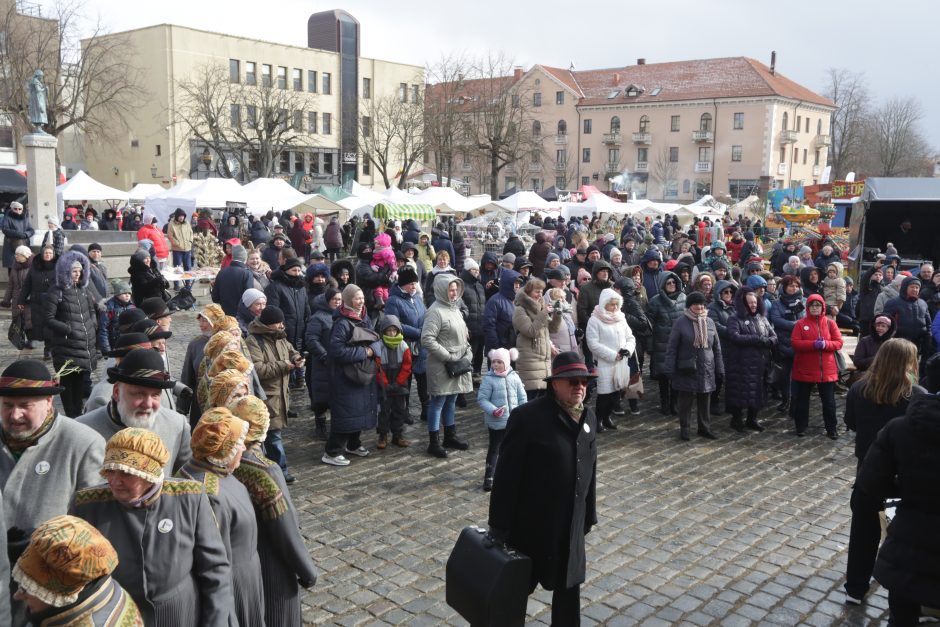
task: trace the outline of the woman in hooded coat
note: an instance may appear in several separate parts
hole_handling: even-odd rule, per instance
[[[130,265],[128,269],[132,291],[132,300],[137,307],[141,306],[142,302],[148,298],[155,297],[165,298],[165,290],[170,286],[154,263],[151,256],[145,250],[137,250],[130,256]]]
[[[606,288],[601,293],[598,304],[594,308],[587,323],[585,339],[596,363],[597,385],[597,411],[598,431],[617,428],[610,416],[618,400],[623,387],[618,387],[614,381],[614,373],[620,361],[628,359],[635,351],[636,341],[621,309],[623,297],[611,288]]]
[[[806,316],[796,323],[791,334],[794,357],[792,376],[794,382],[792,403],[796,434],[803,437],[808,426],[810,394],[814,385],[818,388],[822,403],[824,424],[829,439],[837,439],[835,384],[839,375],[834,352],[842,349],[843,341],[837,324],[826,316],[824,298],[818,294],[812,294],[806,300]]]
[[[24,311],[28,308],[33,331],[33,339],[45,342],[45,355],[48,359],[49,354],[48,350],[49,346],[45,331],[43,305],[44,297],[55,283],[55,272],[57,259],[52,245],[42,247],[39,254],[33,256],[29,264],[29,270],[24,280],[22,289],[16,302],[17,307]]]
[[[328,286],[324,293],[316,297],[312,303],[310,316],[307,321],[305,329],[305,348],[309,356],[306,370],[308,391],[315,420],[314,438],[323,441],[327,440],[326,419],[331,391],[328,349],[333,322],[333,313],[342,303],[341,293],[333,286]]]
[[[675,414],[676,394],[664,369],[665,358],[671,330],[675,321],[681,316],[685,306],[686,296],[681,290],[681,282],[678,276],[671,272],[662,272],[660,280],[659,293],[650,298],[647,315],[653,330],[651,346],[650,375],[659,382],[660,402],[660,410],[664,415]]]
[[[240,238],[240,230],[238,218],[233,212],[227,215],[224,223],[219,228],[217,237],[219,241],[219,243],[224,245],[227,241],[233,238]]]
[[[562,321],[561,312],[554,313],[550,316],[543,299],[545,283],[540,279],[531,277],[515,295],[514,308],[512,316],[513,326],[516,332],[516,348],[520,351],[514,367],[526,389],[528,399],[531,400],[547,387],[545,380],[551,373],[551,361],[557,350],[550,339],[550,333],[558,329]]]
[[[782,412],[789,411],[793,385],[791,378],[794,353],[791,341],[792,331],[798,320],[802,318],[805,310],[805,303],[803,298],[799,279],[791,274],[782,278],[778,287],[779,295],[778,299],[772,302],[769,319],[773,326],[778,339],[776,360],[780,367],[777,377],[776,385],[782,399],[776,410]]]
[[[341,227],[338,223],[338,219],[334,215],[327,226],[324,234],[325,252],[327,259],[331,262],[335,261],[339,256],[343,248],[343,240]]]
[[[734,302],[735,314],[727,320],[727,341],[722,345],[728,352],[724,355],[727,380],[733,384],[726,386],[726,405],[732,415],[731,427],[741,433],[746,428],[759,432],[764,430],[757,419],[757,412],[766,404],[765,373],[771,358],[771,352],[777,341],[773,327],[764,314],[764,300],[758,297],[751,288],[743,287],[735,293]],[[747,408],[746,423],[742,422],[742,411]]]

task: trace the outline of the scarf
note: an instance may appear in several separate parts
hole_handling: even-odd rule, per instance
[[[694,313],[689,309],[685,309],[683,314],[692,321],[694,332],[694,339],[693,346],[696,348],[705,348],[708,346],[707,341],[707,310],[698,315]]]
[[[397,349],[401,344],[403,340],[403,336],[400,334],[395,336],[391,336],[383,335],[382,340],[385,346],[391,349]]]
[[[506,365],[503,370],[502,372],[498,372],[494,369],[492,369],[492,373],[496,376],[505,378],[511,371],[510,366]]]
[[[137,509],[142,508],[152,503],[155,497],[161,492],[163,483],[162,481],[152,484],[152,487],[139,498],[131,501],[126,504],[128,508]]]
[[[559,404],[564,411],[572,418],[576,421],[580,421],[582,415],[584,411],[584,406],[583,402],[576,405],[568,405],[559,401]]]
[[[618,310],[614,312],[610,312],[598,305],[596,305],[592,313],[593,316],[605,324],[617,324],[625,321],[625,317],[622,311]]]
[[[17,458],[28,448],[35,445],[51,428],[56,417],[54,409],[51,407],[49,413],[43,422],[35,432],[25,439],[18,439],[12,437],[4,431],[0,431],[0,439]]]
[[[364,306],[358,311],[346,306],[344,303],[340,307],[340,314],[345,317],[349,318],[356,321],[362,321],[365,312],[365,308]]]

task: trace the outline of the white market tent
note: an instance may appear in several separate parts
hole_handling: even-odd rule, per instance
[[[391,187],[380,194],[388,201],[394,203],[399,203],[408,204],[414,202],[414,197],[408,192],[397,187]]]
[[[138,183],[128,192],[129,200],[134,201],[143,201],[148,198],[166,191],[166,188],[158,184],[150,184]]]
[[[387,202],[388,198],[382,194],[364,186],[353,180],[349,191],[352,195],[373,205],[383,202]]]
[[[179,207],[190,214],[197,209],[224,209],[227,202],[237,202],[248,203],[249,195],[239,183],[232,179],[226,178],[210,178],[205,180],[195,181],[183,181],[164,193],[147,199],[145,205],[145,209],[157,217],[160,223],[166,222],[171,214]]]
[[[627,214],[629,209],[626,204],[613,199],[605,194],[593,194],[585,201],[580,205],[584,210],[600,214],[603,213]]]
[[[502,200],[495,201],[494,203],[504,209],[515,212],[526,210],[544,211],[552,207],[550,203],[533,191],[520,191]]]
[[[439,211],[450,212],[461,212],[465,213],[469,212],[478,205],[467,198],[452,188],[448,187],[438,187],[432,186],[415,195],[411,202],[414,203],[430,205]]]
[[[336,203],[319,194],[303,194],[281,178],[260,178],[252,181],[241,188],[248,194],[248,210],[251,214],[259,216],[269,211],[278,212],[297,209],[301,212],[345,213],[345,209]]]
[[[95,180],[84,172],[80,170],[68,181],[56,187],[57,204],[59,217],[64,212],[65,202],[86,200],[91,201],[110,201],[115,204],[128,201],[129,197],[128,193],[105,185]]]

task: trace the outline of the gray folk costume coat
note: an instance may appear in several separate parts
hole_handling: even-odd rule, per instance
[[[81,490],[75,495],[70,513],[87,521],[107,537],[118,553],[119,563],[112,576],[135,600],[147,627],[229,627],[233,622],[234,601],[230,563],[211,507],[201,483],[166,478],[160,492],[139,508],[129,508],[116,501],[107,485]]]
[[[54,517],[66,514],[74,491],[101,483],[99,472],[103,463],[105,440],[93,430],[65,416],[57,416],[48,432],[43,435],[35,445],[27,448],[17,460],[7,446],[0,444],[0,490],[3,494],[6,529],[15,527],[30,533],[40,524]]]
[[[421,338],[421,345],[427,352],[426,372],[429,396],[445,396],[455,394],[465,394],[473,391],[472,374],[468,372],[458,377],[450,377],[446,371],[445,362],[459,360],[464,357],[471,358],[472,352],[469,343],[469,332],[460,310],[461,297],[463,292],[463,282],[452,274],[442,273],[435,277],[433,287],[435,300],[426,313]],[[451,303],[447,297],[448,286],[456,281],[460,287],[456,302]]]
[[[258,553],[258,528],[253,504],[245,486],[232,475],[220,475],[208,469],[197,460],[192,460],[180,470],[179,475],[197,482],[203,486],[214,514],[226,553],[232,566],[231,572],[234,600],[233,610],[239,627],[265,627],[264,617],[265,613],[261,565]]]
[[[158,435],[170,454],[169,460],[164,468],[164,478],[172,477],[192,456],[190,445],[190,429],[186,418],[177,412],[161,407],[156,414],[154,425],[151,430]],[[114,404],[109,404],[78,417],[76,421],[91,428],[107,441],[115,434],[128,426],[115,420],[112,416]]]

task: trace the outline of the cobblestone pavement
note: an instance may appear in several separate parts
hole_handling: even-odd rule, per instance
[[[808,625],[874,625],[887,623],[887,594],[877,586],[863,607],[844,606],[842,588],[850,520],[848,504],[855,466],[851,433],[833,442],[824,436],[817,398],[808,437],[796,438],[787,419],[767,409],[761,417],[768,428],[763,434],[736,434],[728,428],[727,416],[715,421],[720,440],[679,442],[677,420],[659,415],[656,387],[647,381],[647,400],[641,402],[641,415],[621,417],[619,430],[599,435],[597,526],[587,538],[587,581],[582,587],[583,624],[634,625],[736,625],[763,624]],[[373,453],[341,469],[320,463],[323,447],[310,439],[313,427],[305,391],[291,397],[302,418],[293,421],[284,438],[292,472],[297,478],[291,493],[300,514],[303,533],[320,573],[320,581],[304,598],[304,621],[316,625],[466,624],[445,602],[445,562],[462,526],[486,523],[489,496],[481,490],[487,432],[474,402],[457,414],[458,430],[472,443],[468,452],[452,452],[448,460],[431,459],[425,452],[426,440],[420,421],[406,432],[414,446],[375,451],[375,434],[365,434],[364,443]],[[188,341],[198,332],[192,311],[175,314],[169,352],[175,376]],[[548,623],[550,594],[538,589],[528,603],[529,623]],[[0,360],[4,366],[17,356],[6,342]]]

